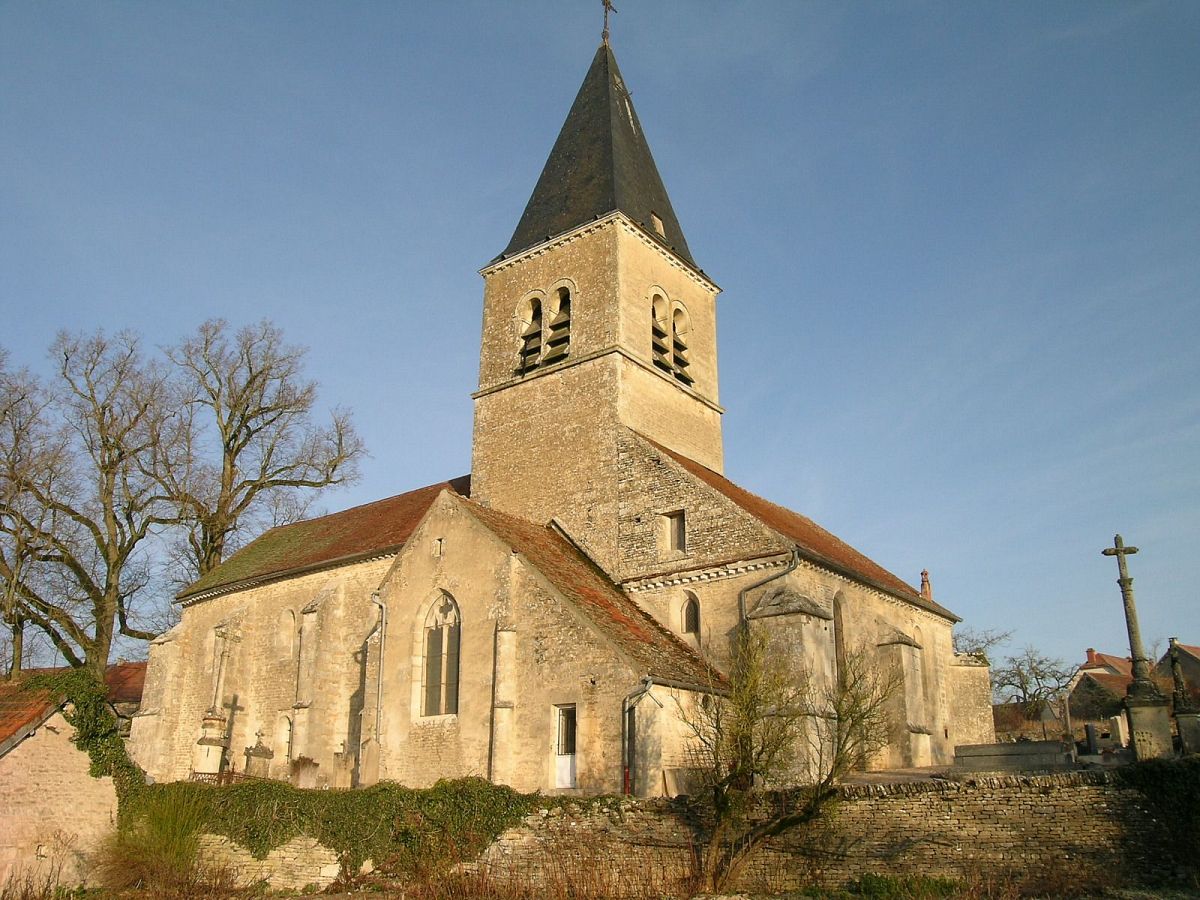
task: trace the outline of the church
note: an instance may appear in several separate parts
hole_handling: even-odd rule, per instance
[[[715,284],[693,259],[607,39],[599,47],[510,242],[484,269],[483,319],[470,474],[340,512],[271,529],[179,594],[181,621],[151,644],[142,708],[133,724],[130,746],[136,760],[156,781],[219,778],[225,773],[290,780],[300,786],[346,788],[387,780],[423,787],[441,778],[475,775],[528,792],[677,794],[686,778],[688,739],[679,710],[720,685],[732,637],[742,628],[761,629],[801,676],[831,682],[849,651],[903,673],[903,689],[889,708],[889,743],[867,766],[888,768],[950,764],[956,745],[993,740],[987,665],[952,651],[953,613],[934,601],[927,579],[916,589],[807,518],[744,490],[725,477],[718,385]]]

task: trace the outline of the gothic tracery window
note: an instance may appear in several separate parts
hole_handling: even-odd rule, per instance
[[[424,631],[424,660],[422,676],[422,715],[429,716],[457,714],[458,707],[460,625],[461,621],[458,606],[448,594],[444,594],[434,604],[427,616]]]

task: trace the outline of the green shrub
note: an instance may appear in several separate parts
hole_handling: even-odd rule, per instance
[[[929,900],[955,896],[960,890],[959,883],[951,879],[923,876],[889,876],[867,873],[848,885],[848,893],[852,896],[876,898],[880,900]]]

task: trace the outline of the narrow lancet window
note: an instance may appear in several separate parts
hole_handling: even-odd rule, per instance
[[[449,595],[443,595],[434,605],[427,618],[424,634],[423,697],[422,710],[424,716],[457,714],[458,709],[460,618],[457,605]]]
[[[684,605],[683,614],[683,633],[694,636],[698,638],[700,634],[700,608],[698,599],[694,596],[689,594]]]

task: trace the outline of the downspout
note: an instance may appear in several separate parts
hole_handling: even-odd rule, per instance
[[[791,560],[783,571],[770,575],[765,578],[739,590],[738,597],[739,625],[744,629],[747,624],[746,599],[748,593],[789,574],[796,569],[800,560],[799,550],[793,546],[791,553]]]
[[[380,590],[374,590],[370,596],[371,602],[378,606],[380,610],[379,629],[379,652],[377,677],[374,734],[376,745],[376,755],[381,754],[381,724],[383,715],[382,700],[382,685],[384,670],[387,612],[386,604],[380,599]]]
[[[494,784],[494,759],[496,714],[498,655],[499,622],[497,621],[494,628],[493,639],[493,653],[491,687],[491,700],[487,765],[487,780]]]

